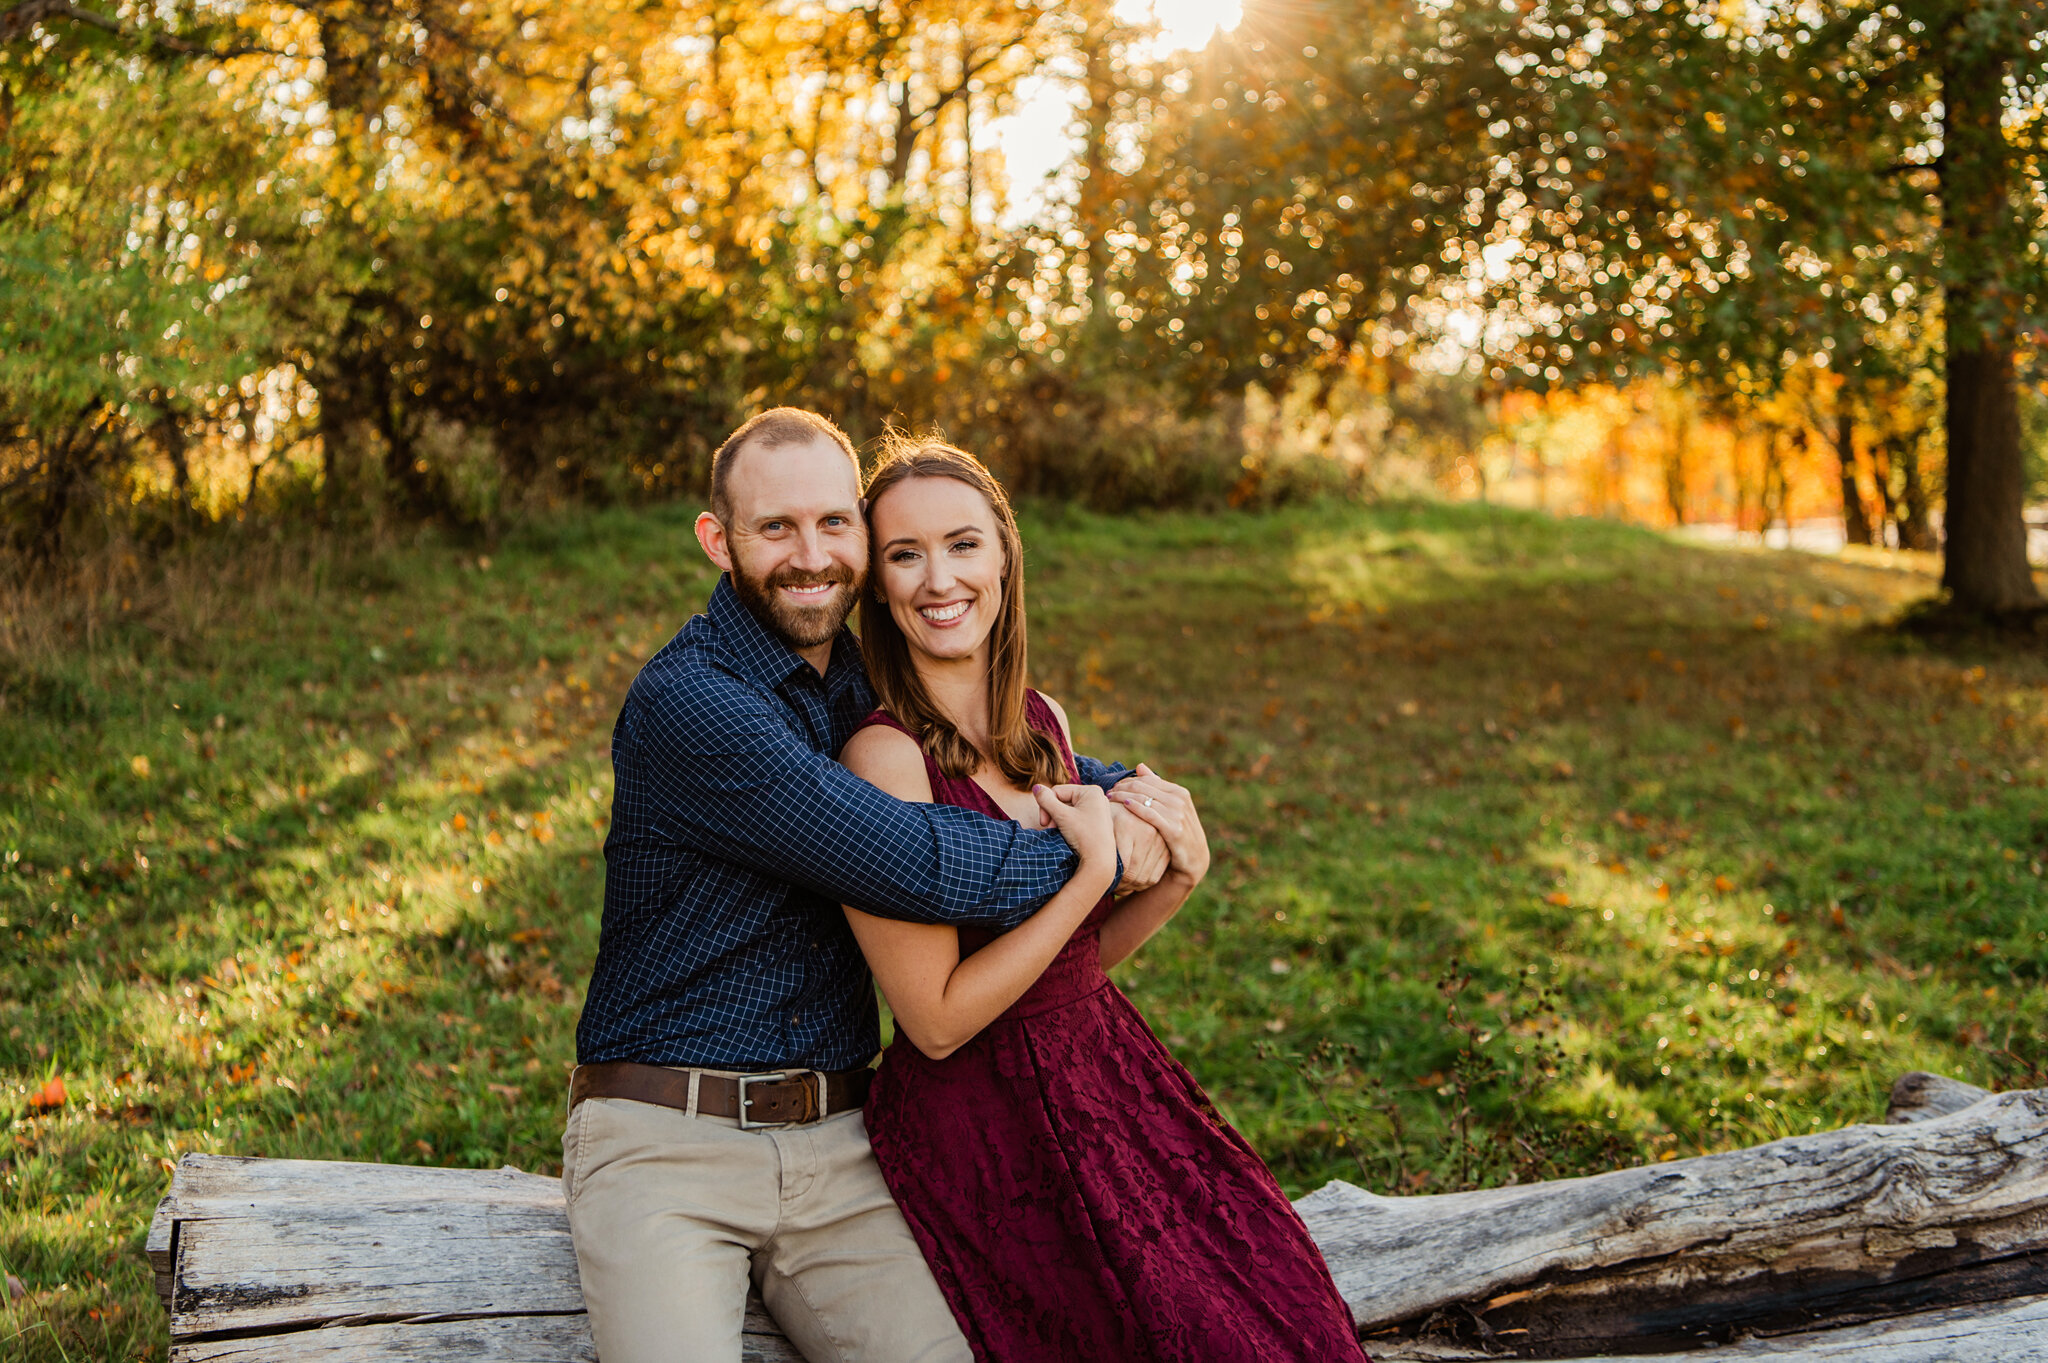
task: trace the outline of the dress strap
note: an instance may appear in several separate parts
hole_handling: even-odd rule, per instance
[[[865,716],[856,730],[881,725],[893,728],[914,738],[916,737],[906,726],[887,710],[878,706]]]
[[[1054,740],[1062,756],[1070,781],[1079,781],[1078,764],[1057,714],[1044,696],[1034,689],[1027,688],[1025,693],[1026,721],[1031,728],[1047,734]]]

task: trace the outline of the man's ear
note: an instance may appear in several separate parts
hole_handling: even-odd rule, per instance
[[[720,520],[710,512],[701,512],[696,520],[694,528],[698,542],[709,559],[721,570],[729,572],[732,568],[731,552],[725,528]]]

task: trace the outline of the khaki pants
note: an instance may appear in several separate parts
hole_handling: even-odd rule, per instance
[[[758,1290],[776,1321],[811,1363],[969,1363],[971,1354],[878,1170],[860,1111],[848,1112],[810,1125],[741,1131],[735,1119],[703,1116],[622,1099],[592,1098],[574,1107],[563,1135],[564,1187],[585,1300],[601,1363],[738,1363],[748,1281]]]

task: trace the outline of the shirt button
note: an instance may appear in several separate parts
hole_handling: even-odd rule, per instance
[[[790,1018],[790,1025],[795,1026],[800,1025],[801,1021],[801,1014],[793,1014]]]

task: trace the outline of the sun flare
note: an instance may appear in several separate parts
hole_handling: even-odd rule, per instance
[[[1182,49],[1191,50],[1203,48],[1217,31],[1234,29],[1242,18],[1242,0],[1122,0],[1117,11],[1120,17],[1135,22],[1149,18],[1159,26],[1161,46],[1167,50]]]

